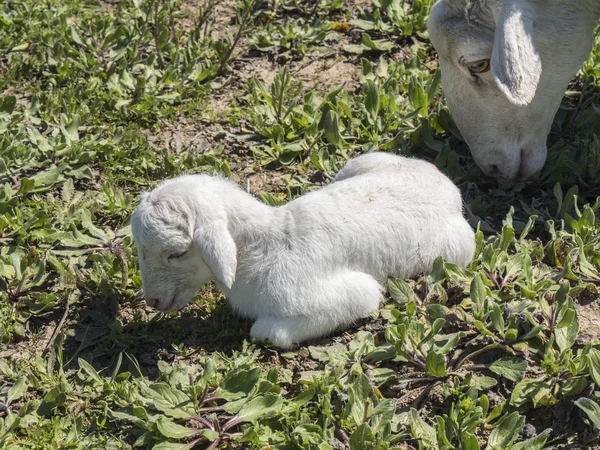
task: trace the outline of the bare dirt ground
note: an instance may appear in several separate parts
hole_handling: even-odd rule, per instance
[[[597,294],[586,292],[580,296],[576,305],[579,321],[580,332],[581,334],[580,338],[586,341],[588,341],[599,338],[600,328],[600,298]]]

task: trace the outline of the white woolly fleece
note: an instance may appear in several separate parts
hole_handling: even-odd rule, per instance
[[[439,256],[464,267],[471,261],[475,248],[474,232],[463,217],[460,192],[449,179],[428,162],[382,153],[370,153],[349,161],[329,186],[302,196],[280,207],[271,207],[261,203],[232,182],[219,177],[204,175],[190,175],[163,182],[150,193],[144,195],[132,218],[132,230],[137,245],[145,297],[150,305],[165,311],[179,310],[190,301],[204,283],[214,277],[232,305],[240,314],[256,320],[250,335],[259,340],[267,340],[279,347],[285,348],[334,331],[339,325],[350,323],[378,308],[385,280],[391,276],[405,278],[429,271],[435,258]]]

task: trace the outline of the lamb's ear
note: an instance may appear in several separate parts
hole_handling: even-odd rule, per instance
[[[494,43],[491,60],[491,70],[497,84],[506,97],[514,104],[521,106],[526,106],[532,101],[535,95],[542,70],[541,58],[535,40],[533,29],[533,14],[530,8],[524,5],[518,0],[507,2],[497,13]]]
[[[194,233],[194,246],[198,251],[203,259],[218,281],[227,288],[231,288],[235,279],[237,264],[237,248],[224,220],[217,220],[213,222],[204,224],[197,228]]]

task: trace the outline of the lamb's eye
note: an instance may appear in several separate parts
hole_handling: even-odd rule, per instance
[[[183,257],[187,254],[187,251],[181,253],[169,255],[167,259],[170,261],[175,259],[179,259]]]
[[[489,71],[490,67],[490,60],[488,59],[485,59],[473,62],[467,64],[467,67],[471,73],[483,73]]]

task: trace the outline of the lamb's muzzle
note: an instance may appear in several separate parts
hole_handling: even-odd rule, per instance
[[[471,261],[475,248],[474,232],[463,217],[460,193],[450,180],[429,163],[383,153],[372,153],[350,160],[330,185],[276,208],[263,204],[231,182],[219,177],[204,175],[190,175],[163,182],[150,193],[144,195],[132,218],[132,229],[138,251],[144,294],[152,306],[165,311],[179,310],[192,299],[203,284],[214,278],[238,313],[256,320],[250,335],[260,340],[268,340],[277,346],[286,348],[333,331],[340,325],[350,323],[378,308],[382,295],[382,285],[389,276],[405,278],[429,271],[436,256],[465,267]]]

